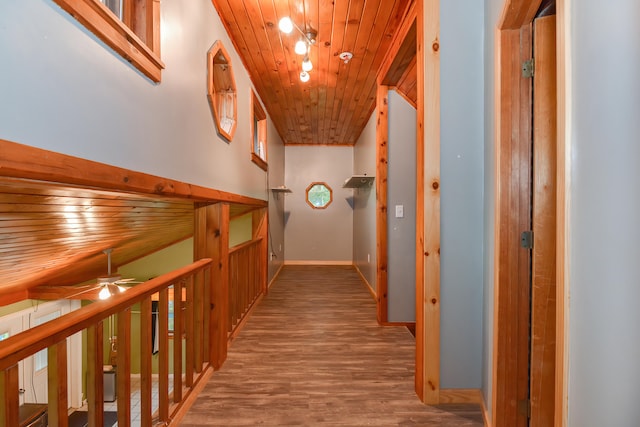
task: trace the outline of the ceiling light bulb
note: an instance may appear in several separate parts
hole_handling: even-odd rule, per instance
[[[99,292],[98,296],[100,300],[104,300],[108,299],[111,295],[107,287],[108,286],[102,286],[100,291]]]
[[[308,56],[305,56],[305,57],[302,63],[302,70],[306,72],[308,72],[312,70],[313,66]]]
[[[296,54],[301,55],[303,55],[307,53],[307,43],[302,40],[300,40],[296,42],[294,50]]]
[[[288,17],[283,17],[279,22],[279,29],[283,32],[287,34],[291,33],[293,30],[293,24],[292,20]]]
[[[300,80],[303,82],[308,82],[310,78],[310,76],[308,72],[304,71],[303,70],[300,74]]]

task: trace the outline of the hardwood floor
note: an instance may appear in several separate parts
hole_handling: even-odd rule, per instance
[[[381,327],[377,325],[375,302],[353,268],[344,266],[286,266],[237,338],[231,343],[227,360],[221,369],[214,374],[182,421],[182,426],[293,425],[304,426],[327,425],[353,426],[364,425],[388,426],[403,425],[438,426],[483,426],[480,405],[443,405],[436,407],[423,405],[414,393],[414,339],[406,327]]]

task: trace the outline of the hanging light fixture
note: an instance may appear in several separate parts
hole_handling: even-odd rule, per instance
[[[309,81],[310,77],[309,72],[314,68],[309,57],[310,47],[316,43],[317,36],[317,32],[311,28],[307,29],[306,26],[304,31],[299,27],[288,17],[283,17],[279,22],[278,26],[283,33],[290,34],[294,28],[304,37],[297,41],[294,47],[294,52],[299,55],[304,55],[304,58],[302,62],[302,71],[300,74],[300,79],[303,83]]]
[[[305,55],[304,59],[302,63],[302,67],[303,71],[308,72],[312,70],[313,69],[313,65],[310,60],[308,56],[309,55]]]

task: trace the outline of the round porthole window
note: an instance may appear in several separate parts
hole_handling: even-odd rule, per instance
[[[306,201],[312,208],[317,209],[325,209],[332,201],[332,190],[326,183],[322,182],[313,182],[306,190]]]

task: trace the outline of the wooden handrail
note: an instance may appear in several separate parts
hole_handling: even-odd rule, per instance
[[[158,277],[131,288],[125,292],[103,301],[97,301],[83,308],[13,336],[5,340],[0,348],[0,372],[16,364],[21,360],[60,342],[70,336],[97,323],[158,292],[173,283],[192,275],[196,272],[211,266],[213,260],[206,258],[194,263]]]
[[[239,251],[247,247],[252,246],[263,240],[263,239],[264,238],[260,237],[256,239],[255,239],[236,245],[229,249],[229,253],[230,255],[235,252]]]

